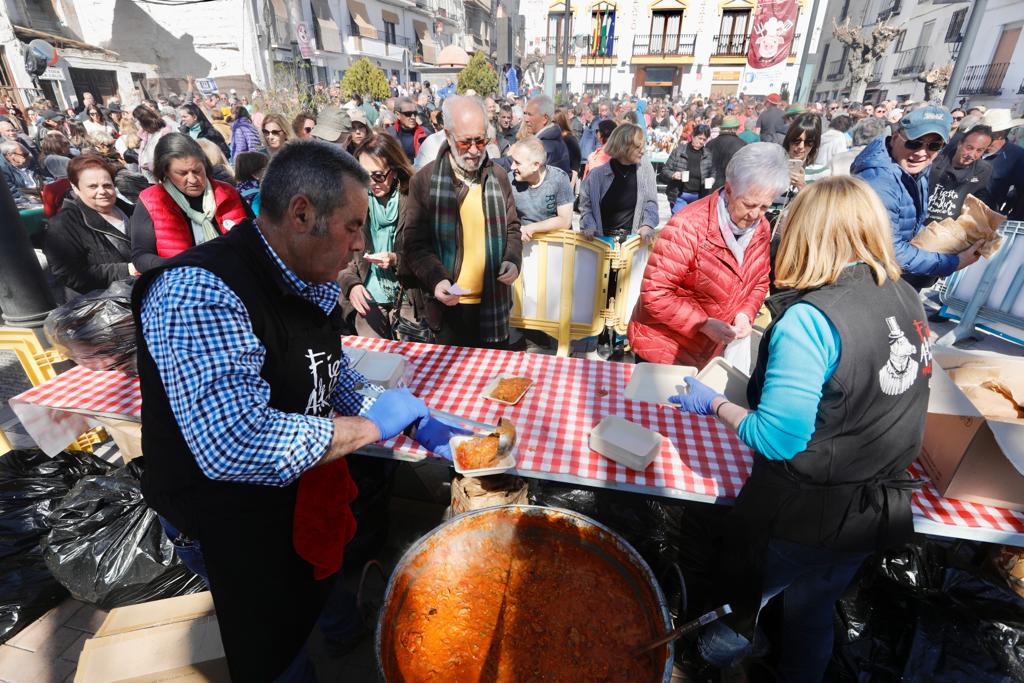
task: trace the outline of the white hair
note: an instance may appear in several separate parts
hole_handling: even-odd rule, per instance
[[[442,114],[445,130],[454,135],[455,127],[455,110],[464,106],[471,105],[478,107],[485,122],[488,120],[488,116],[485,105],[480,98],[466,95],[454,95],[444,100],[442,107]]]
[[[550,120],[553,120],[555,112],[555,107],[554,102],[551,97],[545,94],[540,94],[530,99],[527,106],[533,104],[536,108],[538,114],[545,116]]]
[[[786,190],[790,183],[787,155],[781,146],[775,143],[755,142],[740,148],[731,159],[726,169],[726,179],[736,196],[740,196],[754,188],[766,189],[778,194]]]
[[[0,143],[0,156],[6,156],[15,152],[19,152],[26,153],[26,151],[21,143],[14,141],[6,140]]]

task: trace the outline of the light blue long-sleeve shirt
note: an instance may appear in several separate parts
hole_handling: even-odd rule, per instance
[[[743,442],[770,460],[788,460],[804,450],[814,433],[816,417],[824,386],[831,378],[839,362],[841,351],[839,333],[826,316],[811,304],[799,302],[792,306],[775,325],[771,336],[765,382],[758,409],[750,413],[739,425],[738,434]]]

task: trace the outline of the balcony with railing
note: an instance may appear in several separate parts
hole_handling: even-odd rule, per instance
[[[899,14],[902,7],[902,0],[883,0],[884,2],[877,16],[876,21],[881,22]]]
[[[915,75],[921,72],[925,68],[927,55],[930,46],[920,46],[897,53],[898,59],[896,66],[893,71],[893,77],[899,76]]]
[[[991,95],[998,96],[1003,94],[1003,83],[1010,63],[994,63],[969,66],[965,71],[958,93],[960,95]]]
[[[720,57],[745,57],[747,53],[749,34],[721,34],[715,36],[712,55]]]
[[[588,60],[595,60],[612,59],[616,56],[619,39],[614,36],[610,44],[596,45],[592,36],[579,36],[575,38],[570,38],[568,42],[568,57],[570,65],[575,64],[578,56],[584,63]],[[563,64],[563,51],[565,47],[565,40],[561,37],[548,37],[528,46],[529,53],[538,48],[544,54],[555,56],[558,64]]]
[[[384,28],[374,25],[376,36],[370,37],[353,22],[350,26],[351,35],[346,38],[345,47],[348,53],[397,60],[403,59],[405,51],[415,52],[417,48],[417,41],[404,35],[387,32]]]
[[[671,35],[655,34],[657,35],[634,35],[632,55],[636,57],[649,56],[683,56],[694,57],[697,34]]]
[[[876,60],[873,66],[873,70],[871,75],[869,79],[869,83],[877,84],[881,81],[884,69],[884,63],[880,60]]]
[[[826,81],[837,81],[842,78],[844,71],[844,65],[842,60],[835,60],[830,62],[829,61],[828,71],[826,75]]]

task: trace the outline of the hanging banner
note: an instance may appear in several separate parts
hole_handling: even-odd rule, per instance
[[[759,0],[752,22],[752,30],[749,42],[747,62],[751,68],[762,69],[771,67],[784,61],[791,52],[799,8],[799,0]]]

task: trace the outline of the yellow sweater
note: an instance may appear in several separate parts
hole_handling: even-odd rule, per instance
[[[460,208],[460,226],[463,249],[462,261],[457,282],[458,286],[472,293],[460,297],[460,303],[471,304],[480,304],[483,290],[486,256],[486,241],[485,218],[483,206],[482,184],[472,183]]]

